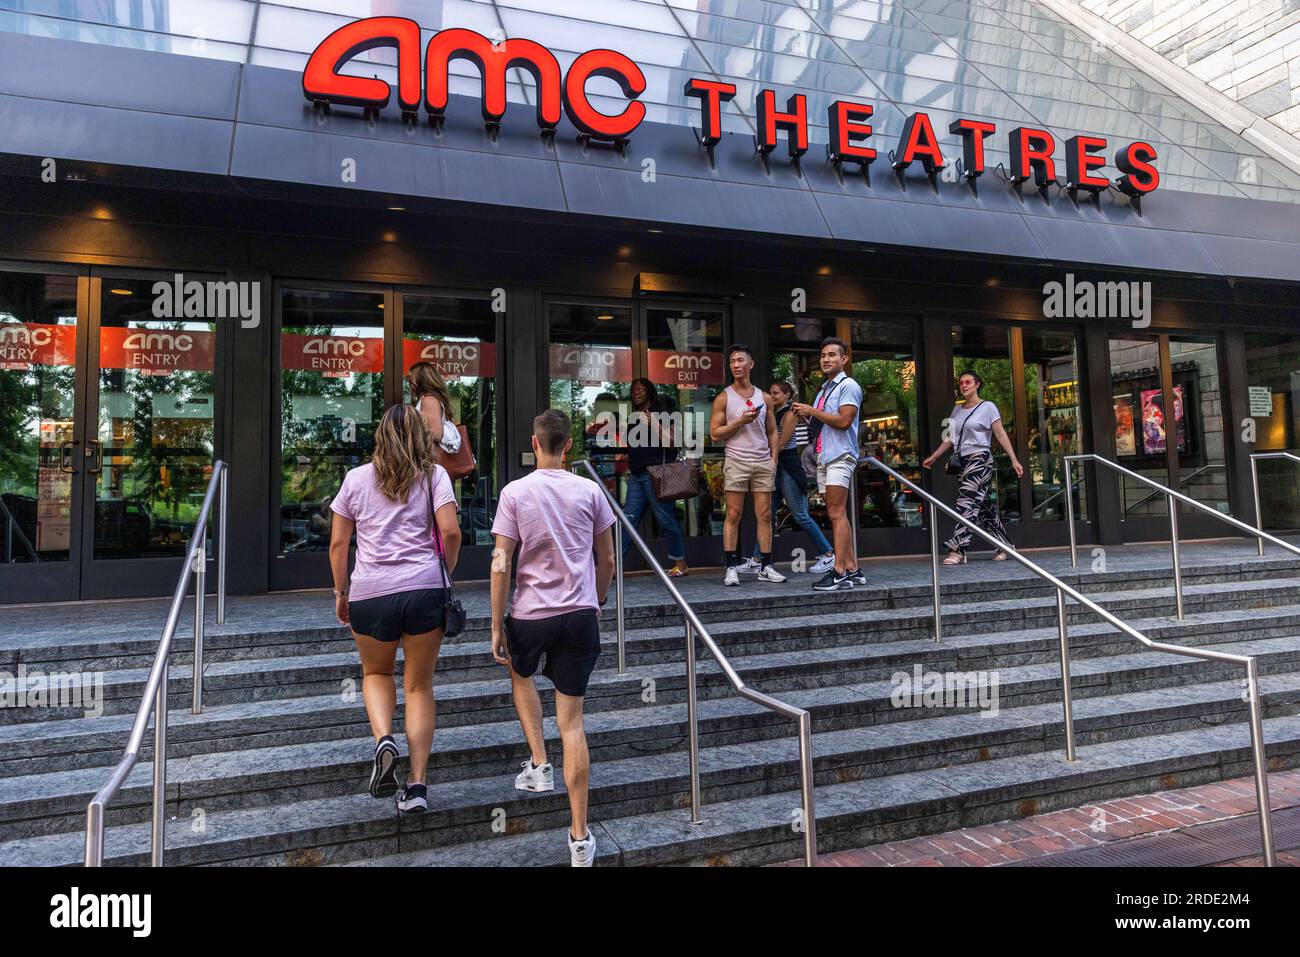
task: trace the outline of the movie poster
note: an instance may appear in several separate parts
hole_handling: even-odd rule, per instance
[[[1141,391],[1142,427],[1144,453],[1148,455],[1157,455],[1165,453],[1167,445],[1162,389],[1150,389]],[[1176,434],[1178,451],[1185,452],[1187,447],[1186,431],[1184,417],[1184,388],[1180,385],[1174,388]]]
[[[1131,394],[1122,394],[1114,397],[1115,448],[1117,456],[1133,456],[1137,453],[1133,408],[1133,402]]]

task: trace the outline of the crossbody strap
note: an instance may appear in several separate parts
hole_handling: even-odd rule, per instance
[[[447,600],[451,599],[452,585],[447,572],[445,554],[439,529],[437,525],[433,494],[433,478],[439,466],[435,465],[427,476],[427,497],[429,509],[431,533],[435,540],[444,587],[447,594]]]
[[[962,438],[964,434],[964,430],[970,419],[980,407],[990,400],[982,400],[974,409],[972,409],[964,419],[958,431],[957,442],[953,449],[957,455],[961,455],[961,446]]]

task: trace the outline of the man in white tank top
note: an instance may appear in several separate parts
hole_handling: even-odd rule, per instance
[[[726,505],[723,564],[726,569],[724,585],[739,585],[738,567],[743,562],[739,539],[739,529],[746,492],[752,492],[761,562],[758,580],[778,583],[786,580],[771,564],[772,534],[770,515],[772,494],[775,486],[777,447],[775,422],[770,397],[751,382],[750,377],[755,363],[749,347],[734,343],[728,352],[728,365],[734,381],[713,400],[710,427],[712,440],[725,443],[724,478]]]

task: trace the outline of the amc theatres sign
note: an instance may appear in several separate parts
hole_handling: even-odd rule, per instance
[[[379,373],[383,371],[383,339],[369,338],[281,333],[282,368],[286,370],[317,372],[336,377],[359,373]]]
[[[616,51],[597,49],[581,54],[564,75],[555,56],[543,45],[520,37],[496,42],[465,28],[436,32],[422,52],[419,24],[402,17],[373,17],[351,22],[328,36],[313,53],[303,73],[303,93],[312,103],[344,105],[378,113],[390,103],[393,88],[385,80],[339,74],[339,69],[355,55],[386,46],[397,50],[398,100],[404,118],[414,119],[422,105],[432,122],[442,120],[448,107],[449,63],[459,58],[475,63],[482,77],[481,114],[488,125],[500,125],[507,108],[507,70],[529,71],[537,85],[536,121],[543,134],[553,135],[563,112],[584,137],[623,144],[644,119],[647,110],[638,100],[647,87],[643,72],[631,59]],[[789,155],[796,159],[809,150],[807,100],[803,94],[793,94],[778,108],[775,90],[762,89],[753,104],[758,128],[754,148],[764,156],[774,151],[784,133]],[[865,169],[878,155],[871,143],[873,105],[841,99],[828,106],[828,158],[838,166],[849,162]],[[1006,133],[1012,183],[1032,182],[1041,189],[1056,181],[1056,138],[1047,130],[1022,125]],[[901,174],[916,162],[931,177],[949,164],[927,112],[915,112],[906,118],[891,166]],[[1101,136],[1077,135],[1065,140],[1065,184],[1067,189],[1095,194],[1111,186],[1112,180],[1101,173],[1110,144]],[[1159,187],[1155,148],[1139,140],[1114,150],[1113,165],[1122,174],[1113,182],[1117,189],[1136,198]],[[700,141],[711,154],[722,138],[721,105],[737,96],[736,85],[712,79],[689,78],[682,95],[700,101]],[[946,131],[961,142],[963,176],[972,181],[985,172],[985,142],[998,131],[993,122],[959,117]],[[623,111],[613,116],[597,111],[587,98],[586,82],[596,75],[614,80],[629,103]]]

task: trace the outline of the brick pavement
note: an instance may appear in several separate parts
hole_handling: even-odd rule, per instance
[[[1246,777],[1227,781],[1090,804],[1018,819],[821,855],[819,865],[846,867],[882,867],[991,866],[1106,844],[1255,813],[1254,779]],[[1300,770],[1270,773],[1269,781],[1273,810],[1300,805]],[[1300,850],[1279,850],[1277,855],[1280,866],[1300,866]],[[1217,866],[1262,866],[1262,860],[1257,855]],[[802,861],[790,861],[778,866],[798,866]]]

